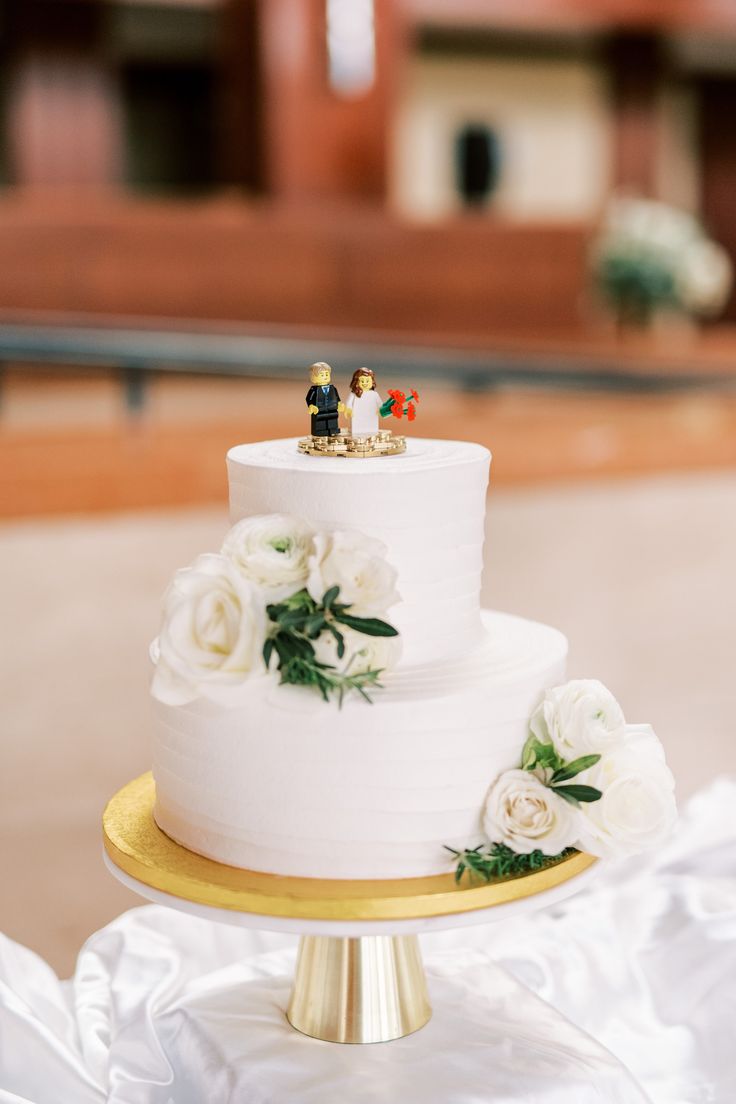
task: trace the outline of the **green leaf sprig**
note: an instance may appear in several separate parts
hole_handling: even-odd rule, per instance
[[[282,684],[313,686],[327,702],[335,694],[341,707],[346,692],[353,690],[370,702],[367,688],[380,686],[379,679],[382,668],[350,673],[350,661],[343,671],[318,660],[313,643],[322,633],[330,633],[335,639],[338,659],[343,659],[346,650],[343,627],[373,637],[392,637],[398,635],[397,630],[386,622],[377,618],[359,617],[349,612],[351,605],[339,602],[339,586],[327,590],[319,604],[304,588],[281,602],[265,607],[273,628],[263,647],[263,659],[268,669],[275,654]]]
[[[570,780],[596,764],[601,758],[600,754],[589,754],[568,762],[564,761],[551,743],[543,743],[531,732],[522,750],[521,769],[535,772],[542,782],[567,802],[577,807],[582,803],[594,802],[602,798],[602,791],[592,786],[580,784],[569,785]],[[446,846],[456,860],[455,881],[459,884],[466,872],[472,880],[482,879],[489,883],[494,879],[527,874],[559,861],[576,852],[574,848],[568,848],[555,856],[548,856],[538,849],[528,854],[518,854],[502,843],[491,843],[460,851]]]
[[[486,845],[481,844],[474,848],[460,851],[446,847],[456,860],[455,881],[458,885],[466,873],[471,883],[475,881],[482,881],[489,883],[494,880],[528,874],[555,864],[575,853],[575,848],[567,848],[557,855],[549,857],[539,850],[535,850],[528,854],[518,854],[504,844],[495,843]]]
[[[546,785],[564,799],[574,805],[599,800],[602,796],[602,791],[594,787],[580,784],[570,785],[565,784],[577,775],[595,765],[601,758],[600,754],[590,754],[566,763],[559,755],[553,745],[540,742],[533,733],[529,735],[522,752],[521,768],[528,771],[538,771]]]

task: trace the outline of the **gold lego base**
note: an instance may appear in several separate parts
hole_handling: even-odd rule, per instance
[[[301,453],[318,456],[361,458],[402,454],[406,449],[406,438],[399,435],[395,436],[388,430],[380,430],[374,435],[351,436],[345,429],[335,436],[310,436],[299,440],[298,448]]]

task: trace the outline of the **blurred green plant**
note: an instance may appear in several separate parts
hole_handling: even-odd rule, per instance
[[[730,293],[732,282],[732,267],[729,257],[721,247],[707,238],[698,220],[688,213],[658,202],[626,197],[615,199],[610,205],[591,253],[591,266],[595,284],[606,302],[613,308],[620,323],[643,327],[649,324],[658,311],[667,310],[695,316],[716,314],[722,309]]]

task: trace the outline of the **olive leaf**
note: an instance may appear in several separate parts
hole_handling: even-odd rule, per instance
[[[570,803],[577,806],[580,802],[589,803],[599,800],[602,796],[602,791],[594,787],[583,785],[563,785],[559,786],[552,786],[551,789]]]
[[[335,620],[356,631],[370,636],[381,637],[393,637],[398,635],[397,630],[389,624],[377,618],[365,618],[351,615],[344,613],[334,613]]]
[[[324,614],[319,612],[307,618],[304,624],[304,632],[312,639],[316,639],[318,635],[322,632],[326,624]]]
[[[397,636],[397,629],[378,618],[363,618],[348,613],[351,604],[338,602],[340,587],[335,585],[326,591],[320,604],[304,588],[280,602],[267,605],[266,611],[273,628],[263,647],[263,658],[267,670],[275,653],[281,683],[314,687],[326,701],[334,694],[341,706],[346,692],[355,691],[370,702],[367,688],[378,687],[381,669],[350,673],[349,667],[339,672],[334,666],[319,661],[312,643],[325,633],[330,633],[336,641],[337,658],[343,659],[345,655],[345,638],[338,625],[369,636]]]
[[[344,635],[338,631],[334,624],[327,623],[326,627],[333,636],[337,644],[337,652],[338,658],[343,658],[345,653]]]
[[[323,597],[322,604],[325,610],[329,610],[336,601],[339,594],[339,586],[333,586],[326,591]]]
[[[590,754],[579,758],[564,765],[554,771],[551,780],[551,784],[568,780],[599,762],[601,758],[601,754]]]

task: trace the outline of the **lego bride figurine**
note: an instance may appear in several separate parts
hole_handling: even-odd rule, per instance
[[[351,436],[371,436],[378,433],[379,411],[382,404],[381,398],[375,388],[375,377],[372,370],[365,368],[360,368],[354,372],[350,386],[350,394],[345,405],[345,414],[349,421]]]

